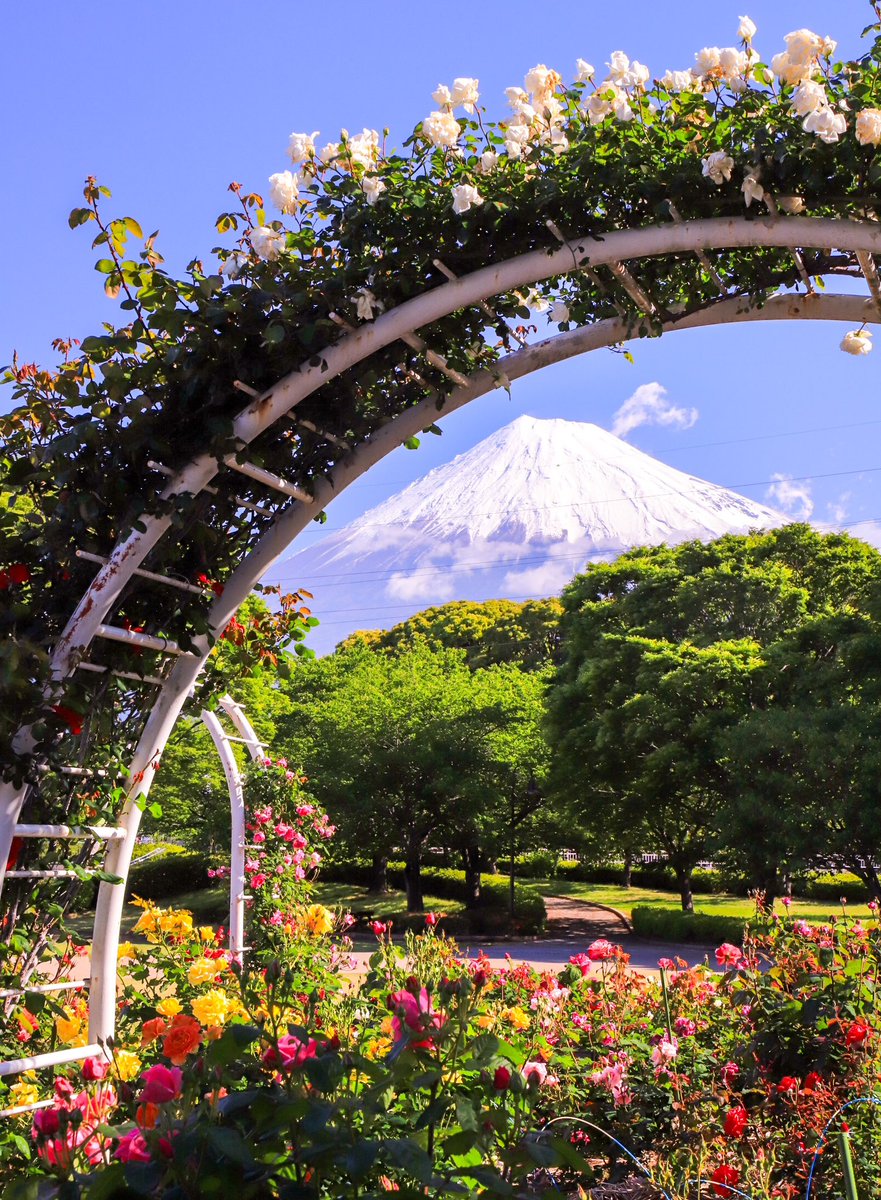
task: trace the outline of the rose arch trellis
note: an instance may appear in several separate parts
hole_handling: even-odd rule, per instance
[[[47,478],[61,480],[44,533],[13,548],[5,572],[6,594],[25,589],[12,619],[27,680],[0,787],[0,864],[6,864],[14,837],[46,837],[46,807],[61,814],[51,831],[61,841],[86,825],[73,793],[83,780],[124,779],[111,820],[92,836],[106,847],[105,872],[126,878],[145,800],[165,744],[213,649],[260,578],[331,500],[386,455],[473,399],[558,361],[632,339],[720,324],[785,320],[845,321],[859,328],[844,341],[858,353],[871,347],[864,326],[881,321],[881,231],[873,207],[881,126],[875,50],[859,63],[831,66],[834,43],[799,30],[770,72],[757,61],[747,26],[741,49],[701,51],[696,68],[650,84],[645,69],[616,54],[603,84],[581,60],[577,83],[565,90],[556,73],[536,67],[510,97],[514,115],[496,127],[453,116],[457,104],[474,113],[477,81],[463,80],[434,94],[439,108],[417,128],[410,159],[384,154],[370,131],[317,152],[306,134],[292,136],[292,158],[304,169],[273,176],[273,196],[297,229],[267,222],[260,197],[242,195],[242,215],[223,214],[219,229],[245,228],[238,249],[219,252],[230,284],[194,263],[185,285],[163,275],[151,238],[137,263],[124,259],[124,243],[141,230],[132,219],[104,223],[94,182],[70,223],[97,222],[110,292],[125,291],[131,323],[92,340],[54,376],[16,365],[12,376],[27,406],[7,422],[19,485],[37,494]],[[87,1057],[113,1036],[122,886],[105,879],[98,890],[89,990],[89,1046],[6,1064],[4,1071]],[[813,280],[839,274],[864,280],[861,294],[820,292]],[[528,323],[553,300],[554,333],[534,341]],[[26,854],[21,882],[71,872],[29,867]],[[95,489],[87,504],[72,481]]]

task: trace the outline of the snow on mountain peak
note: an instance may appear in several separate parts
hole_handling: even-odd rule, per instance
[[[789,518],[722,487],[671,468],[591,423],[521,416],[448,463],[433,470],[315,546],[294,555],[287,565],[301,585],[315,593],[315,615],[330,610],[313,644],[326,650],[356,628],[390,626],[428,605],[454,599],[524,598],[554,594],[590,559],[610,559],[631,546],[714,538],[726,533],[780,526]],[[331,612],[342,613],[343,601],[351,607],[350,620],[337,622]]]

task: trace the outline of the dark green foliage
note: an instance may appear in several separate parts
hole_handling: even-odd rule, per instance
[[[158,901],[184,893],[214,886],[207,873],[210,863],[204,853],[176,849],[165,851],[160,855],[132,865],[127,884],[127,895]]]
[[[739,944],[742,940],[746,923],[744,919],[725,917],[700,913],[687,913],[676,910],[652,906],[636,905],[630,915],[635,936],[675,942],[692,942],[714,947],[723,942]]]

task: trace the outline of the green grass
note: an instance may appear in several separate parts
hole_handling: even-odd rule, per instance
[[[633,905],[651,905],[679,910],[681,906],[678,893],[637,887],[625,888],[617,885],[595,884],[563,880],[536,880],[530,882],[545,896],[563,896],[592,903],[603,904],[621,911],[629,918]],[[695,912],[738,918],[751,918],[756,910],[753,902],[747,898],[727,895],[694,895]],[[790,916],[822,923],[832,915],[841,915],[840,906],[828,901],[794,899],[789,910]],[[867,918],[871,915],[866,904],[848,904],[846,910],[849,916]],[[776,906],[779,911],[784,911],[778,901]]]

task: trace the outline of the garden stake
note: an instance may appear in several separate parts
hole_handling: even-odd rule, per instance
[[[838,1133],[837,1137],[844,1178],[845,1196],[847,1200],[859,1200],[859,1196],[854,1169],[851,1151],[849,1134],[845,1129]]]

